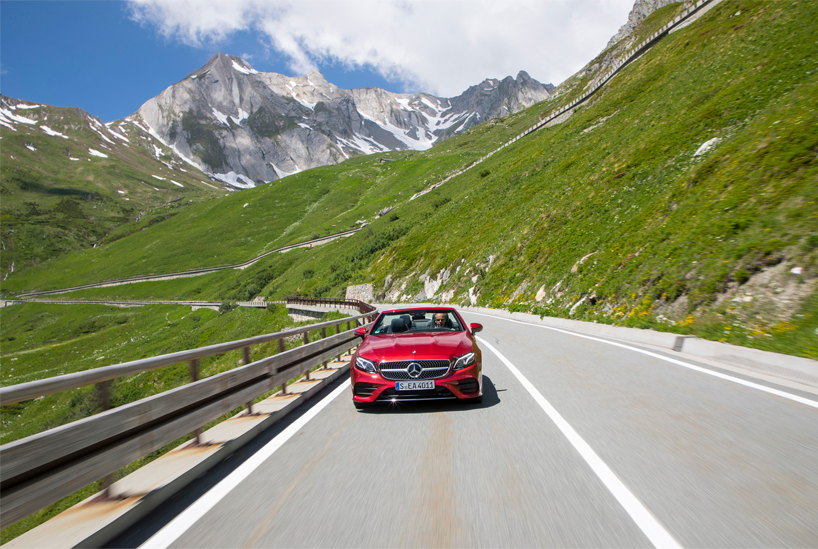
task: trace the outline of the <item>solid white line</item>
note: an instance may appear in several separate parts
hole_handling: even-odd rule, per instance
[[[529,326],[551,330],[582,338],[591,340],[626,349],[668,362],[702,373],[784,398],[818,409],[818,402],[779,390],[731,376],[656,353],[627,345],[567,330],[485,314],[468,311],[467,314],[473,314],[521,324]]]
[[[617,500],[655,547],[660,548],[681,548],[681,546],[613,472],[598,456],[594,451],[522,373],[496,349],[482,338],[478,338],[479,342],[493,352],[509,369],[536,401]]]
[[[302,416],[289,426],[231,473],[140,546],[140,548],[155,549],[166,549],[196,522],[200,519],[234,488],[246,478],[334,399],[348,389],[350,382],[349,378],[331,393],[311,408]]]

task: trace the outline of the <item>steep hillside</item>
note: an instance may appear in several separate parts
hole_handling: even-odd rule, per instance
[[[64,257],[10,276],[3,286],[3,293],[51,289],[147,274],[163,274],[177,271],[239,263],[278,247],[346,230],[377,219],[379,213],[406,201],[410,196],[497,147],[537,119],[537,112],[525,112],[505,119],[492,121],[468,131],[468,139],[457,137],[421,154],[406,151],[355,158],[338,165],[317,168],[199,205],[194,205],[163,223],[150,224],[141,220],[129,226],[130,235],[109,244]]]
[[[818,253],[818,116],[814,108],[818,95],[817,4],[808,2],[723,1],[694,23],[664,38],[565,121],[531,134],[431,192],[411,201],[408,197],[494,148],[567,100],[584,77],[573,78],[553,98],[521,113],[474,128],[424,152],[382,164],[373,156],[297,175],[280,182],[316,193],[312,201],[291,212],[285,237],[279,229],[242,239],[243,230],[195,234],[204,248],[260,250],[270,242],[346,228],[363,219],[370,225],[354,236],[326,246],[269,257],[244,271],[197,278],[87,291],[66,296],[245,298],[249,295],[341,295],[348,284],[372,282],[379,299],[400,301],[428,299],[523,309],[547,314],[692,333],[740,344],[817,357],[818,297],[815,290]],[[271,186],[227,198],[222,218],[253,214],[246,228],[256,232],[285,201]],[[87,256],[53,264],[65,273],[62,286],[97,278]],[[146,257],[167,257],[165,268],[172,268],[172,254],[162,255],[179,228],[167,221],[151,227],[155,243]],[[61,281],[44,270],[33,270],[16,281],[14,289],[55,287]],[[679,10],[680,3],[656,10],[633,33],[659,27]],[[120,261],[113,247],[96,251],[99,266]],[[190,257],[184,267],[212,261]],[[127,273],[139,275],[135,259]]]
[[[0,134],[2,138],[2,169],[0,173],[0,196],[2,200],[2,251],[0,255],[0,277],[5,278],[11,273],[56,257],[67,252],[109,242],[121,237],[122,226],[141,218],[147,223],[153,223],[191,204],[224,192],[220,183],[214,184],[200,171],[169,154],[170,150],[133,123],[125,122],[115,127],[105,125],[82,110],[38,105],[0,96]],[[157,216],[153,209],[166,204],[173,204]]]

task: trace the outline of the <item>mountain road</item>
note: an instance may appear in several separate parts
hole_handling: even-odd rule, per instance
[[[285,423],[243,457],[219,467],[112,542],[112,546],[179,547],[569,547],[786,547],[818,547],[818,397],[813,394],[744,377],[672,354],[465,311],[466,322],[481,322],[485,398],[483,404],[419,403],[358,411],[353,407],[348,381],[336,383],[316,405]]]

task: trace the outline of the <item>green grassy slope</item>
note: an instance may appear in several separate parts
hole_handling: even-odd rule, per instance
[[[128,233],[124,227],[140,219],[144,225],[158,220],[189,205],[224,193],[223,189],[213,184],[198,170],[173,158],[166,146],[154,149],[155,140],[127,121],[113,130],[126,139],[118,138],[96,119],[79,109],[42,105],[35,108],[11,108],[24,103],[3,96],[0,101],[6,111],[33,123],[13,122],[0,126],[2,141],[0,180],[0,222],[2,226],[2,253],[0,257],[0,278],[9,273],[13,264],[17,272],[72,251],[115,240]],[[172,202],[174,207],[158,213],[153,209]],[[91,150],[108,157],[95,156]]]
[[[469,290],[478,297],[475,303],[620,324],[667,329],[745,345],[816,357],[816,258],[818,254],[818,116],[814,108],[818,95],[816,32],[818,9],[815,3],[734,1],[721,4],[692,26],[672,34],[616,78],[613,83],[565,123],[537,132],[427,195],[403,204],[352,238],[289,256],[273,257],[223,283],[189,283],[215,298],[246,293],[248,287],[267,295],[340,295],[347,284],[373,282],[381,299],[422,299],[423,275],[449,277],[437,291],[436,298],[469,304]],[[487,125],[432,150],[443,157],[467,140],[484,138],[494,127]],[[722,140],[708,153],[694,157],[699,146],[715,137]],[[126,291],[110,288],[94,294],[120,295]],[[535,117],[543,105],[518,117]]]

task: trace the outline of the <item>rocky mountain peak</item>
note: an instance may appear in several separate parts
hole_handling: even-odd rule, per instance
[[[356,155],[408,149],[424,150],[436,143],[492,118],[511,114],[549,97],[553,86],[541,84],[521,70],[515,78],[508,76],[502,80],[488,79],[453,98],[442,98],[423,93],[397,94],[378,88],[345,90],[333,85],[318,71],[292,77],[275,73],[261,73],[238,56],[216,53],[202,67],[142,106],[136,115],[178,155],[214,178],[239,188],[247,188],[309,168],[339,162]]]

